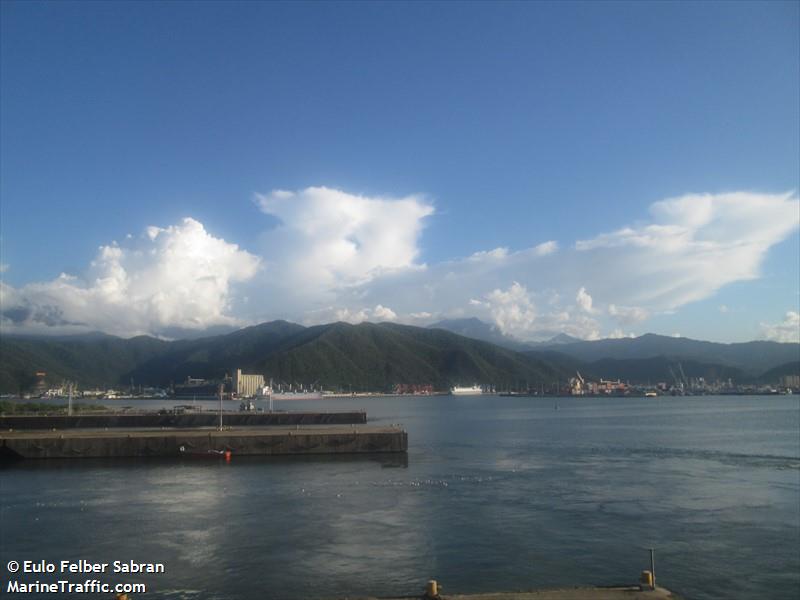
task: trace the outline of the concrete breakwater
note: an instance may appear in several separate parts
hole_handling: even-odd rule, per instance
[[[214,427],[219,424],[219,413],[211,411],[175,414],[143,413],[113,413],[66,415],[10,415],[0,416],[0,430],[29,430],[115,428],[187,428]],[[227,427],[338,425],[363,424],[367,422],[366,411],[330,412],[232,412],[223,412],[223,425]]]
[[[105,430],[72,429],[61,431],[17,431],[0,433],[0,457],[8,459],[31,458],[77,458],[183,456],[192,457],[219,456],[260,455],[344,454],[349,453],[399,453],[408,451],[407,433],[398,427],[350,426],[278,427],[216,430],[208,429],[134,430],[117,429]]]
[[[505,592],[473,594],[436,595],[437,600],[682,600],[680,596],[660,586],[654,589],[643,589],[639,586],[619,586],[617,587],[580,587],[556,589],[544,589],[525,592]],[[419,599],[419,596],[400,598],[387,598],[381,600],[410,600],[414,598]],[[362,598],[361,600],[379,600],[374,598]],[[433,599],[427,596],[422,596],[423,599]]]

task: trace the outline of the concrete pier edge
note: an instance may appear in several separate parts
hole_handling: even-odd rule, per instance
[[[199,412],[174,413],[170,412],[137,412],[89,413],[70,415],[0,415],[0,430],[37,430],[66,429],[117,428],[185,427],[190,428],[216,426],[219,422],[219,412],[210,410]],[[365,424],[367,420],[366,411],[354,411],[312,412],[308,411],[264,412],[222,411],[223,425],[241,427],[295,425],[324,425]]]
[[[130,430],[132,429],[37,431],[0,432],[0,457],[7,459],[92,458],[178,456],[211,456],[229,451],[231,456],[278,456],[312,454],[385,453],[406,453],[408,446],[407,432],[398,426],[314,426],[206,429]]]
[[[378,597],[370,596],[348,596],[339,600],[685,600],[684,598],[665,588],[658,586],[654,589],[641,589],[639,585],[598,587],[583,586],[535,589],[527,591],[494,592],[473,594],[453,594],[441,593],[434,596],[429,596],[423,591],[419,595],[411,596]]]

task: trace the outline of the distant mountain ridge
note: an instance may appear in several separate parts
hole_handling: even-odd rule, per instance
[[[3,336],[0,340],[0,392],[15,393],[33,386],[35,370],[45,370],[53,383],[69,378],[84,386],[109,385],[128,387],[130,383],[162,386],[183,381],[187,377],[220,378],[237,368],[262,374],[280,381],[313,384],[332,389],[359,390],[387,390],[397,383],[431,384],[437,389],[446,389],[452,385],[480,383],[501,386],[523,381],[553,381],[568,376],[557,364],[446,331],[386,323],[353,325],[342,323],[305,327],[284,321],[273,321],[219,336],[169,342],[143,336],[126,340],[109,336],[98,340],[84,338],[51,340]]]
[[[589,362],[605,359],[615,359],[619,360],[651,358],[662,356],[677,360],[690,360],[707,363],[712,363],[740,369],[748,375],[756,375],[780,365],[800,360],[800,344],[760,341],[726,344],[650,334],[646,334],[636,338],[609,339],[575,342],[558,346],[558,351],[578,359]]]
[[[561,344],[574,343],[582,341],[581,339],[574,337],[564,333],[559,333],[546,342],[539,342],[538,345],[557,345]]]
[[[16,393],[33,388],[36,371],[44,370],[53,384],[69,379],[85,386],[167,385],[184,381],[187,376],[215,379],[240,368],[286,382],[303,382],[333,389],[386,391],[397,383],[431,384],[438,390],[457,384],[487,384],[503,389],[563,382],[578,371],[588,378],[620,379],[641,383],[671,380],[671,372],[680,366],[688,377],[765,383],[800,370],[800,345],[769,342],[721,344],[649,334],[633,339],[581,341],[562,335],[538,344],[524,344],[475,319],[441,323],[425,328],[387,323],[336,323],[307,327],[285,321],[269,322],[225,334],[170,342],[146,336],[125,339],[98,334],[54,338],[0,336],[0,393]],[[506,346],[447,331],[444,326],[502,341]],[[520,349],[508,348],[509,343],[522,345]]]
[[[589,341],[580,340],[562,333],[545,342],[524,342],[490,329],[495,343],[526,352],[534,356],[541,356],[542,350],[554,351],[586,363],[593,363],[604,359],[625,360],[636,360],[662,357],[674,361],[693,361],[738,369],[746,376],[755,376],[775,367],[800,360],[800,344],[759,341],[727,344],[651,334],[647,334],[634,338],[605,339]],[[450,327],[457,328],[461,334],[487,340],[487,324],[477,319],[441,321],[434,326],[446,329]]]

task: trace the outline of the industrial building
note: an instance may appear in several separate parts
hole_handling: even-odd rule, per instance
[[[260,374],[243,374],[240,368],[235,370],[232,383],[232,391],[237,397],[242,398],[255,397],[261,393],[265,385],[264,377]]]
[[[791,375],[787,375],[780,377],[780,385],[786,389],[795,389],[800,388],[800,375],[796,374]]]

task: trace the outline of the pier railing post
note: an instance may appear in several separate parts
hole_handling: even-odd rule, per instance
[[[654,565],[654,550],[655,549],[651,548],[649,549],[650,555],[650,562],[652,577],[652,581],[653,589],[655,589],[656,585],[656,577]]]
[[[223,421],[222,410],[223,412],[222,402],[223,398],[222,391],[220,388],[219,393],[219,431],[223,431]]]

